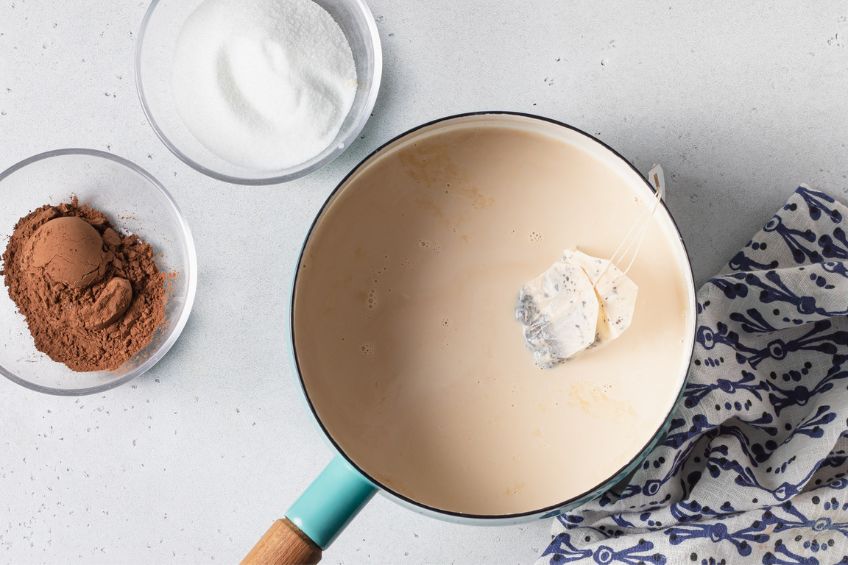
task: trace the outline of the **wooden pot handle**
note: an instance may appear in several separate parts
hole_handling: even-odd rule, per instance
[[[286,513],[286,518],[276,520],[244,559],[241,565],[313,565],[320,561],[323,548],[327,548],[337,536],[376,492],[376,487],[341,456],[337,455],[312,482]]]
[[[240,565],[315,565],[321,560],[322,550],[313,541],[288,519],[277,519],[242,561]]]

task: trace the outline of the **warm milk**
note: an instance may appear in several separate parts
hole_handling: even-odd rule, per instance
[[[646,185],[624,162],[586,136],[546,122],[515,116],[476,116],[435,124],[391,145],[351,176],[327,207],[310,237],[299,271],[294,306],[294,334],[297,358],[311,401],[334,440],[364,471],[391,489],[422,504],[463,514],[500,515],[538,510],[578,496],[615,474],[638,454],[664,421],[679,391],[692,348],[694,304],[691,276],[681,242],[667,212],[658,209],[630,275],[640,288],[633,325],[616,341],[585,352],[553,370],[536,368],[513,313],[518,290],[529,279],[546,268],[567,248],[578,248],[598,257],[610,256],[631,224],[655,202]]]

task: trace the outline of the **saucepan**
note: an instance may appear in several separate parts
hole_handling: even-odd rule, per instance
[[[281,519],[276,521],[243,562],[255,564],[313,563],[366,502],[378,491],[404,505],[437,518],[476,523],[508,523],[555,515],[600,495],[634,469],[661,438],[684,383],[694,343],[696,302],[688,255],[674,221],[663,204],[650,218],[644,241],[629,274],[639,288],[632,326],[617,340],[589,350],[550,370],[535,367],[513,313],[520,286],[549,267],[567,249],[579,249],[597,257],[610,257],[634,223],[655,205],[654,189],[629,162],[604,143],[573,127],[540,116],[503,112],[480,112],[446,117],[415,128],[386,143],[353,169],[327,200],[310,229],[297,266],[291,308],[292,351],[305,398],[337,455]]]

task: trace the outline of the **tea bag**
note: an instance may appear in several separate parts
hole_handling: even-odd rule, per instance
[[[516,318],[522,323],[525,341],[539,367],[550,368],[590,346],[595,341],[600,305],[593,284],[586,272],[567,253],[544,272],[524,285],[520,291],[515,313]]]
[[[514,316],[522,324],[525,342],[537,365],[542,368],[551,368],[590,347],[609,342],[619,337],[632,324],[639,287],[627,275],[635,260],[651,218],[664,194],[665,184],[661,167],[656,164],[649,173],[649,179],[655,188],[657,197],[652,208],[629,229],[621,243],[609,259],[594,257],[578,250],[566,250],[550,268],[524,285],[520,290]],[[617,264],[626,265],[622,271]]]
[[[599,345],[617,338],[630,326],[634,313],[638,291],[637,284],[615,265],[611,261],[594,257],[579,251],[567,252],[563,255],[570,255],[572,261],[576,262],[584,271],[593,283],[594,291],[599,302],[599,314],[597,323],[595,339],[593,345]]]

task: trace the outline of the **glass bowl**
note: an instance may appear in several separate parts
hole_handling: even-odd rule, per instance
[[[104,212],[119,231],[136,233],[153,247],[158,267],[164,272],[175,272],[175,278],[171,281],[165,321],[148,346],[114,371],[76,372],[37,351],[24,319],[11,299],[5,286],[0,287],[0,373],[22,386],[41,392],[59,395],[80,395],[97,393],[118,386],[144,373],[163,357],[176,341],[185,325],[192,307],[196,289],[197,265],[195,249],[189,228],[172,198],[158,181],[137,165],[108,153],[86,149],[62,149],[39,154],[18,163],[0,174],[0,246],[4,249],[17,221],[31,211],[45,204],[58,205],[76,195],[82,204],[88,204]]]
[[[140,102],[150,124],[163,143],[182,161],[204,174],[226,182],[250,185],[274,184],[293,180],[316,170],[339,156],[361,131],[370,116],[378,93],[382,71],[382,55],[380,39],[373,16],[363,0],[314,0],[334,18],[346,36],[351,47],[357,72],[358,84],[353,104],[334,141],[320,153],[309,160],[293,167],[272,171],[258,171],[236,165],[217,156],[204,147],[186,127],[178,113],[172,93],[171,66],[177,40],[186,19],[204,0],[153,0],[144,16],[138,36],[135,58],[135,77]]]

